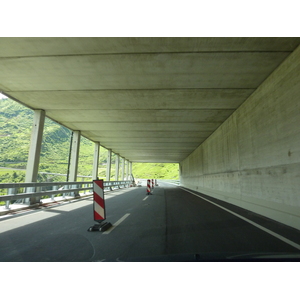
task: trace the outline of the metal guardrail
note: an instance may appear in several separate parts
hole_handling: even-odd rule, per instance
[[[8,183],[0,184],[0,189],[7,189],[7,195],[0,196],[0,201],[5,201],[5,208],[9,209],[11,202],[15,202],[20,200],[29,202],[29,198],[35,198],[37,203],[39,202],[42,197],[47,196],[51,196],[52,200],[56,196],[61,194],[64,198],[68,195],[79,196],[79,191],[84,191],[84,192],[93,190],[93,181],[88,182],[84,181],[79,182],[77,181],[75,182],[64,182],[30,183]],[[133,182],[129,181],[104,181],[104,188],[111,190],[114,186],[119,188],[128,186]]]
[[[176,180],[166,179],[160,179],[160,181],[173,184],[176,185],[180,185],[180,180]]]

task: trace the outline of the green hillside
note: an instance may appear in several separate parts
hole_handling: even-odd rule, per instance
[[[135,177],[135,178],[154,179],[167,179],[178,180],[179,178],[179,165],[174,163],[165,164],[163,163],[133,163],[132,172]]]
[[[24,182],[25,176],[25,171],[29,150],[33,117],[33,111],[10,99],[6,98],[0,100],[0,182]],[[70,144],[72,132],[68,129],[47,118],[46,117],[43,136],[39,172],[67,174],[68,166]],[[179,175],[178,168],[178,164],[161,164],[163,163],[151,164],[133,163],[133,174],[135,178],[178,179]],[[80,151],[78,169],[78,175],[87,176],[92,176],[92,171],[94,148],[94,143],[86,138],[81,137]],[[106,172],[107,150],[100,146],[99,171],[99,178],[106,179]],[[66,181],[66,176],[48,175],[39,175],[38,181],[42,182],[47,180],[60,181]],[[115,170],[114,166],[115,160],[115,156],[113,153],[112,158],[111,180],[115,179]]]

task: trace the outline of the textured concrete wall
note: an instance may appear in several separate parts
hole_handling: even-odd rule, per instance
[[[186,187],[215,197],[261,214],[293,227],[300,229],[300,45],[263,83],[210,137],[187,158],[180,163],[181,177],[181,184]]]

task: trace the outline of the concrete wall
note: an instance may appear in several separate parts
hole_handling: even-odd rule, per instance
[[[300,229],[300,45],[261,85],[211,136],[188,157],[180,163],[181,179],[181,185],[253,211],[293,227]]]

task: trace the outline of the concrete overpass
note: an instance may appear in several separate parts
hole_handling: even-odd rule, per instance
[[[36,111],[36,139],[32,143],[30,172],[27,176],[28,181],[34,181],[39,159],[39,144],[41,140],[43,120],[46,116],[75,131],[75,143],[79,144],[81,135],[101,145],[131,162],[176,162],[180,164],[181,185],[250,210],[300,230],[300,183],[299,179],[300,153],[300,98],[300,38],[0,38],[0,91]],[[72,181],[76,174],[76,155],[78,148],[74,145],[74,156]]]

